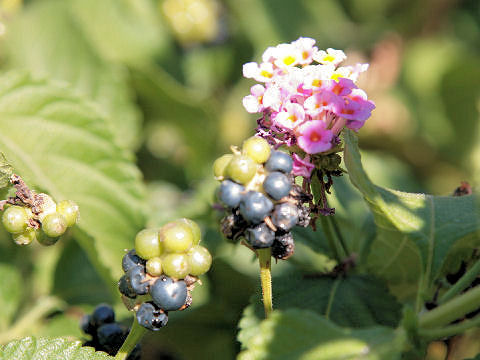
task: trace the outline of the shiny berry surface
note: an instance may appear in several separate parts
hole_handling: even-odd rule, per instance
[[[28,213],[24,207],[18,206],[9,206],[4,212],[2,216],[2,221],[3,225],[7,231],[14,234],[21,233],[26,230],[27,226],[28,218]]]
[[[272,172],[268,174],[263,183],[263,188],[268,195],[275,200],[279,200],[284,197],[288,195],[290,191],[292,186],[291,181],[285,174],[275,171],[277,172]]]
[[[190,269],[189,274],[196,276],[201,275],[205,273],[210,269],[212,262],[212,257],[209,250],[202,246],[198,245],[191,248],[187,254]]]
[[[18,245],[27,245],[31,243],[32,241],[36,239],[36,235],[37,231],[35,229],[27,227],[27,229],[21,233],[13,234],[13,238],[14,242]]]
[[[64,216],[65,219],[68,227],[70,227],[76,224],[78,220],[79,216],[79,208],[77,204],[71,200],[64,200],[59,202],[56,206],[56,211]]]
[[[127,275],[123,275],[120,279],[118,283],[118,287],[121,294],[129,298],[134,298],[138,295],[137,294],[132,287]]]
[[[247,156],[241,155],[234,155],[232,159],[229,163],[226,168],[226,176],[236,182],[243,185],[247,184],[254,176],[257,169],[257,165],[254,160],[253,160]]]
[[[190,219],[186,218],[182,218],[175,221],[177,222],[184,223],[188,225],[189,226],[193,236],[193,245],[197,245],[201,240],[201,230],[199,225],[194,221]]]
[[[293,168],[293,161],[289,154],[278,150],[276,151],[272,151],[270,157],[266,163],[265,166],[266,169],[271,172],[275,171],[279,171],[287,174],[291,172]]]
[[[266,196],[259,192],[251,191],[244,195],[240,204],[240,212],[244,219],[255,224],[262,222],[265,217],[269,214],[273,207],[273,203]]]
[[[155,277],[160,276],[162,273],[162,261],[160,257],[154,257],[156,258],[149,259],[146,263],[146,270],[148,274]]]
[[[106,304],[99,304],[94,310],[91,316],[91,323],[96,327],[98,327],[104,324],[111,323],[115,322],[115,315],[114,311],[112,307]]]
[[[136,251],[132,249],[126,253],[122,259],[122,268],[124,272],[126,272],[135,266],[144,264],[145,260],[136,255]]]
[[[231,160],[233,158],[233,154],[225,154],[215,160],[213,167],[214,176],[218,178],[224,178],[225,176],[225,171],[228,164]]]
[[[221,184],[218,191],[218,197],[221,203],[230,208],[234,208],[238,207],[245,191],[245,187],[230,180],[224,180]]]
[[[266,248],[270,247],[273,243],[275,238],[275,234],[264,222],[252,228],[248,228],[245,233],[246,234],[246,238],[249,244],[254,248]]]
[[[131,288],[134,290],[137,295],[143,295],[147,294],[149,289],[149,285],[148,280],[145,275],[144,266],[140,265],[132,268],[126,273],[127,279],[129,283]]]
[[[189,250],[193,244],[194,236],[189,225],[183,222],[172,222],[165,225],[160,231],[160,238],[164,251],[168,253],[183,253]]]
[[[167,276],[163,276],[155,281],[150,290],[150,294],[155,304],[162,309],[166,311],[172,311],[177,310],[182,307],[185,303],[187,298],[187,286],[183,280],[175,281]]]
[[[183,279],[187,275],[188,275],[190,270],[187,255],[183,254],[172,254],[165,255],[162,259],[162,265],[163,273],[167,275],[176,279]]]
[[[252,159],[259,164],[265,163],[269,159],[271,151],[271,147],[265,139],[259,137],[251,137],[244,142],[242,147],[243,153]]]
[[[275,207],[271,217],[273,223],[276,227],[285,231],[289,230],[297,224],[299,219],[297,206],[291,203],[287,202],[285,203],[277,204]]]
[[[64,216],[59,213],[55,212],[45,216],[42,222],[42,231],[49,237],[53,238],[58,237],[64,234],[67,228],[67,223]]]
[[[136,314],[137,322],[142,326],[150,330],[154,331],[158,331],[167,324],[168,320],[168,315],[156,308],[151,302],[146,302],[141,305]]]
[[[159,234],[157,230],[153,229],[144,229],[137,234],[135,240],[135,248],[136,254],[142,258],[147,260],[151,258],[160,256],[162,252],[162,248],[160,243]]]

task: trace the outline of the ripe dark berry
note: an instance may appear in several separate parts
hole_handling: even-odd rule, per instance
[[[275,234],[264,222],[252,228],[248,228],[245,233],[246,233],[246,238],[249,244],[254,248],[266,248],[270,247],[273,243],[275,238]]]
[[[129,271],[132,267],[145,264],[145,260],[144,260],[137,255],[134,249],[133,249],[124,255],[124,256],[122,260],[122,267],[124,272],[125,272]]]
[[[81,318],[80,323],[81,330],[86,334],[92,335],[92,336],[96,335],[96,327],[93,326],[91,319],[91,315],[86,314]]]
[[[149,285],[145,275],[145,271],[143,266],[139,265],[132,268],[126,273],[127,279],[131,287],[137,295],[144,295],[148,293]]]
[[[278,236],[275,239],[272,246],[272,256],[276,258],[276,259],[280,259],[284,260],[288,258],[293,255],[295,247],[294,240],[292,235],[289,231],[288,233]]]
[[[115,354],[121,346],[125,339],[128,333],[127,329],[121,326],[117,323],[108,323],[100,326],[97,330],[97,337],[99,345],[102,347],[111,355]]]
[[[287,173],[287,174],[291,172],[293,167],[293,163],[292,158],[288,154],[281,151],[273,151],[265,165],[266,169],[271,172],[276,171]]]
[[[136,314],[137,322],[144,327],[150,330],[157,331],[168,323],[168,318],[167,314],[163,312],[156,308],[153,304],[149,302],[144,302],[140,307]]]
[[[106,304],[99,304],[94,310],[91,316],[91,322],[93,326],[98,328],[99,327],[104,324],[111,323],[115,322],[115,315],[114,311],[112,307]]]
[[[236,183],[230,180],[224,180],[221,184],[219,188],[218,195],[219,200],[226,206],[230,208],[234,208],[238,207],[241,200],[243,196],[245,189],[242,185]]]
[[[275,207],[271,217],[273,224],[278,228],[282,230],[287,231],[297,224],[298,220],[298,210],[297,206],[288,202],[277,204]]]
[[[240,212],[246,220],[255,224],[262,222],[265,217],[269,214],[273,207],[273,203],[264,195],[261,193],[253,191],[250,191],[246,194],[245,194],[240,203]]]
[[[288,195],[291,189],[292,185],[290,179],[284,174],[280,172],[271,172],[266,178],[263,183],[263,188],[267,194],[275,200],[279,200],[284,197]]]
[[[172,311],[177,310],[182,307],[185,303],[187,298],[187,286],[183,280],[173,281],[170,277],[164,276],[160,276],[150,288],[150,294],[155,304],[159,307],[165,311]]]
[[[136,293],[132,287],[127,277],[127,275],[123,275],[120,279],[118,283],[118,287],[121,294],[127,297],[132,299],[136,298],[137,294]]]

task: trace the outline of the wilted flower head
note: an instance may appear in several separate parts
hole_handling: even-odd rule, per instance
[[[347,57],[343,51],[334,49],[320,50],[316,47],[314,39],[301,37],[291,43],[267,48],[262,57],[262,63],[251,62],[244,65],[243,73],[246,78],[252,78],[261,83],[253,86],[250,94],[244,98],[243,103],[247,111],[262,113],[263,117],[259,121],[258,133],[262,136],[270,136],[270,140],[279,145],[298,146],[301,156],[295,158],[299,176],[311,173],[313,166],[309,160],[311,155],[325,153],[339,144],[338,136],[344,127],[357,131],[362,127],[375,107],[374,103],[368,99],[366,93],[355,84],[360,74],[368,69],[368,64],[357,64],[353,66],[338,66]]]

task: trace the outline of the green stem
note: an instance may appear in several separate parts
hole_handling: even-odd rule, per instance
[[[434,309],[421,315],[419,318],[419,328],[431,328],[444,326],[455,320],[459,319],[465,315],[479,308],[480,300],[480,286],[472,289],[463,294],[458,296]]]
[[[333,216],[328,216],[328,218],[334,230],[335,234],[341,245],[346,257],[350,257],[350,253],[342,235],[340,229],[336,220],[334,216],[332,215]]]
[[[451,288],[440,297],[437,304],[442,304],[448,301],[467,288],[480,273],[480,259],[451,287]]]
[[[429,341],[443,338],[452,336],[463,333],[468,330],[475,327],[480,326],[480,315],[471,320],[466,320],[458,324],[448,326],[439,328],[429,329],[419,329],[419,336]]]
[[[333,253],[334,258],[336,259],[338,263],[340,263],[342,259],[340,255],[340,250],[338,247],[333,234],[331,230],[329,222],[326,218],[326,216],[320,216],[321,224],[322,224],[322,228],[326,237],[330,248]]]
[[[270,317],[269,316],[273,310],[272,297],[272,292],[271,269],[271,248],[266,248],[264,249],[258,249],[257,252],[260,268],[260,275],[262,291],[265,314],[266,317]]]
[[[140,341],[143,336],[147,331],[147,329],[139,324],[138,323],[135,316],[134,320],[129,334],[120,349],[115,356],[115,360],[125,360],[134,348]]]

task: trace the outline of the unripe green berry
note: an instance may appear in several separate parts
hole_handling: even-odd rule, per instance
[[[270,156],[271,148],[267,141],[265,139],[258,137],[254,136],[244,141],[242,151],[243,149],[243,153],[252,159],[257,163],[261,164],[266,162]]]
[[[151,275],[152,276],[157,277],[161,275],[162,273],[162,261],[160,257],[156,257],[149,259],[146,263],[146,267],[147,273]]]
[[[189,274],[196,276],[202,275],[208,271],[211,265],[212,261],[212,257],[208,250],[202,246],[198,245],[193,247],[189,250],[187,254],[190,270]]]
[[[41,193],[36,195],[37,199],[38,197],[42,202],[41,211],[38,215],[39,220],[43,223],[45,217],[48,215],[56,212],[56,204],[52,197],[44,193]]]
[[[187,218],[183,218],[181,219],[175,220],[175,222],[185,223],[189,226],[193,236],[193,245],[197,245],[201,240],[201,230],[198,224],[192,220]]]
[[[35,228],[27,227],[27,229],[21,233],[14,234],[13,237],[14,242],[18,245],[27,245],[31,243],[32,241],[36,239],[36,232]]]
[[[21,233],[26,230],[28,223],[29,218],[28,213],[24,207],[14,205],[7,208],[4,213],[2,217],[2,221],[4,226],[7,231],[14,234]]]
[[[44,246],[50,246],[56,243],[59,239],[59,237],[50,237],[46,235],[43,231],[36,231],[36,238],[39,243]]]
[[[170,277],[177,279],[182,279],[190,273],[189,265],[187,256],[184,254],[168,254],[162,258],[162,263],[163,273]]]
[[[45,216],[42,222],[42,229],[45,234],[49,237],[54,238],[58,237],[64,234],[67,228],[67,224],[65,219],[63,215],[59,213],[55,212],[49,214]]]
[[[78,220],[79,214],[79,208],[77,204],[71,200],[63,200],[58,203],[56,207],[56,211],[64,216],[68,227],[75,225]]]
[[[255,175],[257,169],[257,165],[254,160],[247,156],[243,155],[235,155],[232,159],[227,166],[225,171],[226,175],[234,181],[243,185],[247,184]]]
[[[154,229],[144,229],[137,234],[135,240],[135,248],[136,254],[142,258],[147,260],[161,255],[163,248],[160,242],[158,230]]]
[[[225,177],[225,170],[228,164],[234,156],[231,154],[225,154],[215,160],[213,167],[214,176],[218,178],[222,178]]]
[[[163,247],[166,252],[175,253],[182,253],[186,252],[190,249],[193,244],[194,237],[191,228],[191,226],[184,222],[180,221],[174,221],[164,225],[160,231],[160,237]]]

